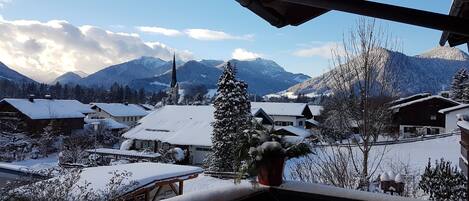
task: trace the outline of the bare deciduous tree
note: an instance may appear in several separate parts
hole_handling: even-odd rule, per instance
[[[392,52],[396,50],[395,43],[387,36],[383,30],[376,26],[374,20],[360,19],[356,28],[351,31],[349,37],[344,38],[342,47],[333,51],[333,68],[327,75],[327,84],[332,93],[328,100],[325,116],[332,133],[342,132],[355,133],[353,140],[349,140],[348,153],[353,169],[359,177],[358,188],[364,190],[368,190],[370,179],[379,165],[384,153],[384,148],[382,154],[377,154],[370,158],[370,152],[373,148],[379,136],[388,132],[391,124],[391,113],[387,104],[396,94],[398,72],[393,68],[395,60]]]

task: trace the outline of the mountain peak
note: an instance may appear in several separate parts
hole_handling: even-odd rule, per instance
[[[161,64],[168,62],[159,58],[148,56],[143,56],[141,57],[132,61],[135,63],[142,64],[145,66],[158,66],[163,65]]]
[[[448,60],[465,61],[469,60],[469,55],[463,51],[457,48],[445,46],[441,46],[443,47],[436,47],[422,54],[418,55],[417,56],[417,57],[426,58],[443,59]]]
[[[5,79],[16,82],[36,82],[31,79],[21,74],[10,68],[5,64],[0,61],[0,79]]]

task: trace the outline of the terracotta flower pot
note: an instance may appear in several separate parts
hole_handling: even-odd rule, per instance
[[[285,158],[279,158],[272,158],[268,160],[263,162],[259,165],[258,176],[258,182],[261,184],[269,186],[278,186],[282,184],[283,176],[283,172],[284,168]]]

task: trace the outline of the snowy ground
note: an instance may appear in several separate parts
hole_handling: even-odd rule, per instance
[[[40,170],[54,167],[58,166],[58,154],[56,153],[52,153],[54,154],[50,154],[48,157],[44,158],[34,159],[29,159],[21,161],[15,161],[10,164],[24,166],[29,168],[33,170]]]
[[[379,156],[384,152],[383,159],[377,173],[385,171],[392,171],[389,166],[391,163],[402,162],[410,165],[411,168],[416,171],[423,171],[428,162],[431,157],[432,163],[436,160],[443,158],[448,161],[451,161],[453,165],[458,165],[460,153],[460,144],[459,146],[460,134],[447,137],[410,143],[376,146],[371,150],[370,159]],[[285,175],[289,175],[291,165],[297,160],[302,160],[300,159],[291,159],[287,164]],[[354,147],[353,150],[358,151],[358,147]]]
[[[233,186],[236,185],[232,179],[227,180],[215,178],[213,177],[203,175],[205,174],[200,174],[197,178],[191,179],[184,182],[184,193],[195,192],[197,192],[215,188],[221,188],[229,186]],[[242,181],[244,182],[242,183],[246,182],[248,181]]]

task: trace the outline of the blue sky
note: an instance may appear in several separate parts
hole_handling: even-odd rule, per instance
[[[144,42],[157,42],[174,49],[187,52],[188,58],[199,59],[221,59],[226,60],[232,58],[235,50],[243,57],[258,56],[274,60],[289,71],[304,73],[311,76],[317,76],[329,69],[328,54],[327,48],[342,40],[343,33],[352,28],[358,18],[356,15],[338,12],[331,12],[297,27],[275,28],[233,0],[131,0],[82,0],[78,1],[46,0],[39,1],[27,0],[0,0],[0,14],[5,21],[12,23],[21,20],[34,20],[45,23],[51,20],[63,20],[78,28],[88,24],[110,32],[135,33]],[[441,32],[424,28],[403,24],[379,20],[380,24],[402,42],[402,49],[406,54],[413,55],[421,53],[437,46]],[[383,0],[379,2],[392,3],[446,14],[451,4],[451,0],[409,0],[405,1],[389,0]],[[29,57],[24,63],[15,62],[10,57],[9,63],[23,72],[27,67],[20,65],[34,64]],[[65,68],[56,72],[58,73],[69,69],[90,72],[94,69],[87,69],[76,64],[69,64],[70,68]],[[211,32],[204,38],[205,31],[218,31],[218,38]],[[310,53],[299,55],[299,50],[311,50]],[[152,30],[148,27],[158,27],[157,31]],[[146,31],[138,27],[147,27]],[[3,59],[0,51],[0,61]],[[115,60],[110,59],[111,64]]]

